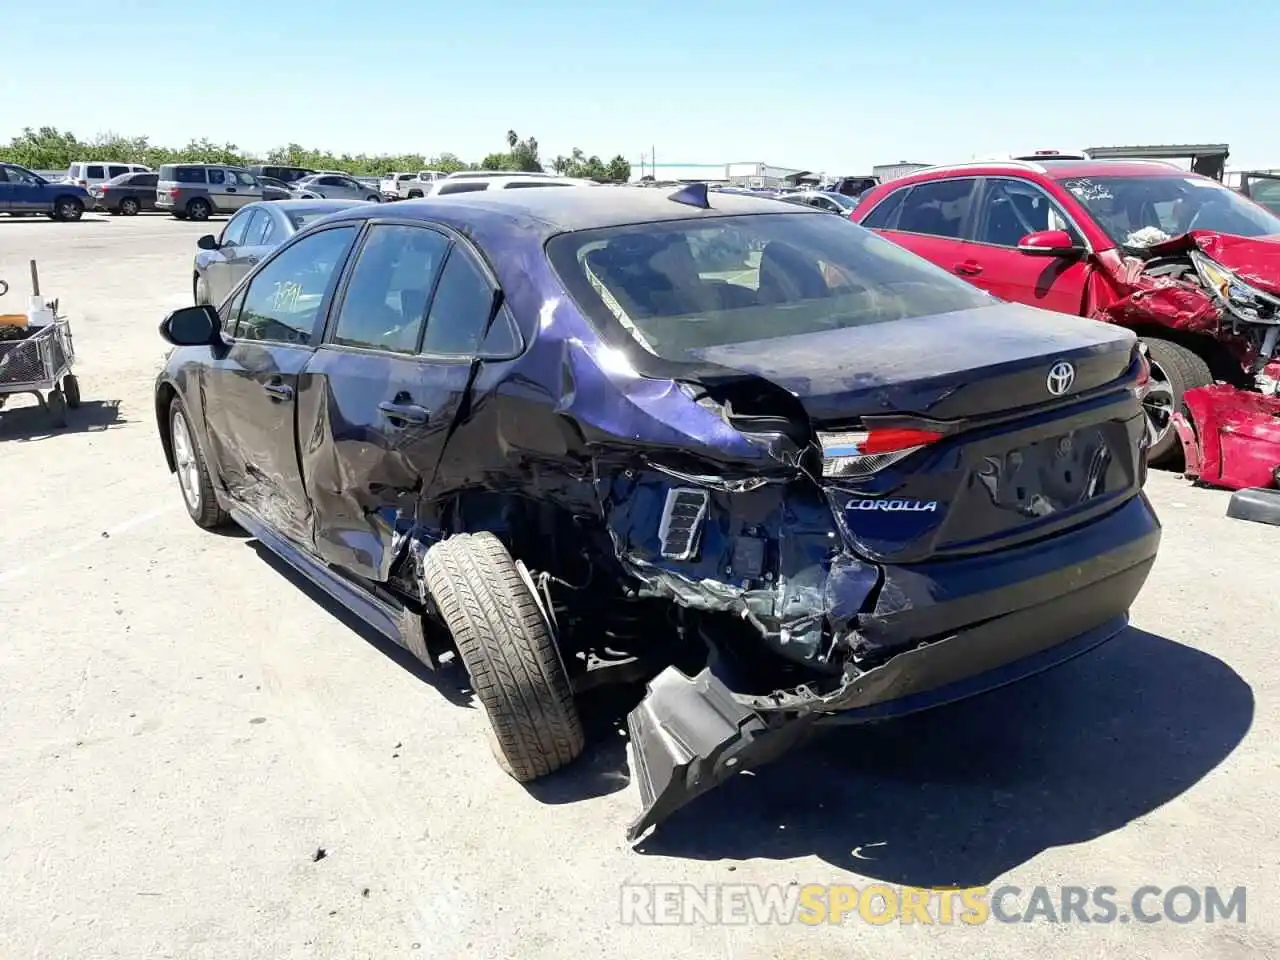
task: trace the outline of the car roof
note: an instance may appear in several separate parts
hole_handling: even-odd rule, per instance
[[[1186,177],[1193,174],[1169,163],[1153,160],[1041,160],[1041,164],[1052,179],[1061,179],[1079,177],[1123,177],[1150,176]]]
[[[620,187],[608,190],[586,185],[553,189],[487,190],[396,203],[389,213],[385,206],[360,204],[368,208],[363,218],[382,216],[466,224],[469,213],[506,216],[523,227],[537,231],[543,239],[561,233],[615,226],[754,214],[828,215],[816,209],[780,203],[774,198],[709,192],[710,207],[706,209],[670,199],[672,192],[636,187]]]

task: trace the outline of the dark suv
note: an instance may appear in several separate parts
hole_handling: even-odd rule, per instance
[[[218,306],[184,307],[161,324],[174,349],[156,383],[155,410],[165,457],[193,521],[210,528],[232,519],[331,595],[432,666],[457,655],[492,725],[498,762],[521,782],[571,763],[585,743],[574,694],[610,681],[650,677],[649,694],[628,718],[644,809],[632,837],[712,785],[776,756],[820,722],[878,720],[996,687],[1070,658],[1118,634],[1155,558],[1161,529],[1143,491],[1143,358],[1130,331],[999,301],[842,218],[769,199],[711,193],[698,184],[674,192],[625,188],[489,191],[386,207],[362,204],[316,221],[263,259]]]
[[[979,162],[930,169],[881,185],[864,195],[853,214],[854,221],[877,231],[949,272],[1004,299],[1119,324],[1139,333],[1151,352],[1152,382],[1146,403],[1153,433],[1150,459],[1157,464],[1178,458],[1180,450],[1171,415],[1184,410],[1183,393],[1221,379],[1243,388],[1272,377],[1280,353],[1280,218],[1214,180],[1155,161],[1043,159],[1035,161]]]

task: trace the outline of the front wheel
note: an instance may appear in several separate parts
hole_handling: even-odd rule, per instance
[[[74,197],[64,197],[55,201],[52,215],[54,219],[65,222],[78,221],[84,213],[84,204]]]
[[[212,529],[225,525],[229,518],[217,502],[210,473],[181,400],[175,397],[170,406],[170,434],[175,470],[184,504],[190,516],[197,525],[205,529]]]
[[[458,534],[432,547],[425,556],[424,582],[451,634],[491,726],[491,747],[501,767],[517,781],[527,782],[546,775],[573,761],[582,751],[586,740],[565,669],[545,613],[528,581],[503,544],[492,533]]]
[[[67,412],[68,406],[67,399],[59,389],[55,389],[50,392],[46,401],[46,407],[52,424],[57,428],[63,428],[67,426]]]
[[[1175,462],[1181,453],[1180,442],[1172,421],[1173,414],[1178,411],[1189,417],[1183,398],[1186,391],[1211,384],[1213,377],[1206,361],[1190,349],[1172,341],[1147,337],[1142,340],[1147,345],[1151,374],[1149,388],[1143,403],[1151,439],[1146,461],[1152,466],[1166,466]]]
[[[202,276],[197,274],[194,279],[193,284],[193,294],[195,305],[209,304],[209,299],[208,288],[206,279]]]

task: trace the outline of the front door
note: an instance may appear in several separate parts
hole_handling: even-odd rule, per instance
[[[242,298],[231,341],[212,364],[207,377],[206,417],[211,449],[219,473],[232,496],[283,535],[308,548],[312,541],[311,509],[299,466],[296,421],[299,376],[313,353],[336,282],[358,229],[357,225],[341,225],[309,235],[279,251],[249,285]]]
[[[304,472],[315,509],[316,551],[324,559],[368,580],[385,581],[395,558],[397,538],[415,527],[435,529],[434,500],[451,485],[442,475],[441,454],[448,443],[469,385],[480,338],[495,300],[494,285],[472,252],[443,233],[422,225],[384,223],[372,225],[354,263],[325,342],[307,368],[299,411],[299,429],[315,439],[302,450]]]
[[[242,258],[241,249],[245,242],[245,237],[253,219],[259,214],[257,210],[249,210],[234,215],[224,228],[218,240],[218,248],[200,256],[205,257],[205,273],[209,302],[216,306],[221,303],[248,270],[237,268],[237,261]]]
[[[1027,234],[1048,230],[1065,230],[1077,245],[1084,247],[1084,239],[1059,206],[1035,184],[1022,179],[992,177],[985,180],[973,231],[973,242],[965,243],[961,263],[974,271],[968,278],[975,285],[1003,299],[1069,314],[1081,314],[1083,307],[1084,293],[1090,268],[1087,257],[1053,258],[1026,255],[1018,250],[1018,242]]]
[[[4,213],[15,212],[14,204],[18,188],[17,184],[10,181],[10,169],[0,165],[0,211]]]

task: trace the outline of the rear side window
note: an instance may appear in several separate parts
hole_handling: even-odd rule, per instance
[[[100,165],[89,165],[86,169],[85,177],[88,179],[98,179],[104,177],[104,168]]]
[[[411,354],[416,350],[433,284],[449,247],[449,239],[431,229],[403,225],[378,225],[372,227],[360,251],[345,292],[332,339],[335,344]]]
[[[909,190],[899,189],[880,201],[868,215],[860,221],[863,226],[870,229],[893,229],[902,206],[903,200]]]
[[[130,172],[130,167],[123,165],[112,165],[107,168],[107,175],[109,178],[113,178],[124,175]]]
[[[505,184],[504,188],[509,189],[555,187],[566,187],[571,186],[571,184],[533,180],[514,180]]]
[[[224,184],[226,180],[226,172],[221,169],[215,168],[209,168],[206,172],[208,184]]]
[[[141,173],[133,176],[130,180],[131,185],[141,187],[156,187],[158,180],[158,175],[154,173]]]
[[[455,247],[446,263],[432,302],[421,352],[431,355],[472,357],[479,351],[481,339],[493,305],[494,289],[474,257],[461,247]]]
[[[974,178],[940,180],[917,184],[909,190],[899,214],[896,229],[901,231],[957,239],[961,238],[976,182]]]
[[[266,264],[250,283],[236,328],[236,336],[240,339],[309,345],[314,342],[317,321],[356,231],[352,225],[322,231],[300,239]]]
[[[469,181],[461,180],[444,185],[440,188],[437,194],[439,196],[469,192],[482,191],[487,189],[489,185],[487,181],[481,180],[478,181],[474,180]]]
[[[205,183],[205,167],[195,167],[167,165],[161,167],[158,174],[158,178],[166,181],[192,184]]]

